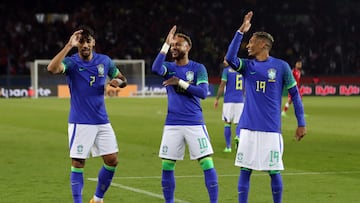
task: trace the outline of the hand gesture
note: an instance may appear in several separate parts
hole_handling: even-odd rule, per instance
[[[72,47],[76,47],[79,43],[81,36],[81,32],[82,34],[83,30],[77,30],[79,31],[75,31],[70,38],[69,42],[67,43]]]
[[[306,127],[298,127],[296,130],[295,139],[296,141],[300,141],[306,134]]]
[[[169,32],[166,39],[166,43],[169,45],[170,45],[174,37],[176,30],[176,25],[174,25]]]
[[[179,78],[175,76],[174,76],[164,81],[163,82],[164,87],[165,86],[172,85],[178,85],[179,81]]]
[[[249,32],[249,30],[251,26],[251,21],[253,14],[253,12],[251,11],[247,13],[244,17],[243,23],[242,24],[239,29],[240,32],[242,33],[246,33],[248,30]]]

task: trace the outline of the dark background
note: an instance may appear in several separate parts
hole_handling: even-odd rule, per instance
[[[289,1],[271,0],[238,0],[234,1],[208,0],[181,0],[167,1],[163,0],[125,1],[106,0],[102,1],[60,1],[56,0],[44,1],[8,1],[0,3],[0,29],[0,75],[29,75],[29,61],[36,59],[50,59],[61,50],[77,26],[81,24],[86,24],[94,28],[97,35],[96,42],[96,51],[106,54],[115,59],[145,59],[148,74],[150,67],[171,27],[177,25],[178,31],[188,34],[193,42],[193,47],[190,53],[190,58],[206,65],[210,77],[219,77],[221,72],[221,63],[229,43],[235,32],[241,24],[244,14],[250,10],[254,10],[254,15],[251,29],[242,42],[244,47],[252,32],[258,31],[266,31],[274,35],[275,43],[270,54],[285,60],[293,67],[295,60],[299,58],[303,59],[304,76],[339,76],[360,75],[360,44],[359,35],[360,3],[356,0],[329,1],[321,0],[293,0]],[[239,56],[246,57],[246,51],[239,51]]]

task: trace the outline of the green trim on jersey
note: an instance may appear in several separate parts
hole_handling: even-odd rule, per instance
[[[166,75],[168,71],[166,66],[164,65],[161,66],[164,68],[164,72],[162,76],[165,76]]]
[[[113,79],[121,72],[116,68],[115,72],[112,74],[110,78]]]
[[[200,80],[198,81],[197,81],[196,85],[198,85],[202,83],[204,83],[208,84],[208,81],[206,80]]]
[[[287,89],[289,89],[297,85],[296,81],[294,81],[294,82],[290,84],[285,87]]]
[[[61,62],[63,63],[60,63],[64,65],[64,69],[62,70],[62,74],[64,74],[67,68],[65,64],[66,63]]]
[[[238,58],[239,62],[239,65],[237,69],[236,70],[238,73],[243,67],[243,63],[241,58]]]

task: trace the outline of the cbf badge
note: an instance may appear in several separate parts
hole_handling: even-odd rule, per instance
[[[98,77],[104,77],[104,65],[103,64],[99,64],[97,67],[98,73]]]
[[[190,83],[192,83],[194,79],[194,72],[192,71],[187,71],[186,74],[186,80]]]
[[[269,77],[268,82],[275,82],[276,76],[276,70],[273,68],[269,68],[267,72],[268,72],[268,79]]]

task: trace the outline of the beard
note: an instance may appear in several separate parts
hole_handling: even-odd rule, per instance
[[[91,51],[90,49],[82,49],[79,54],[80,54],[81,58],[85,60],[89,60],[90,59]]]
[[[176,60],[180,60],[184,58],[185,57],[185,53],[183,52],[177,52],[177,54],[172,54],[172,58]]]

